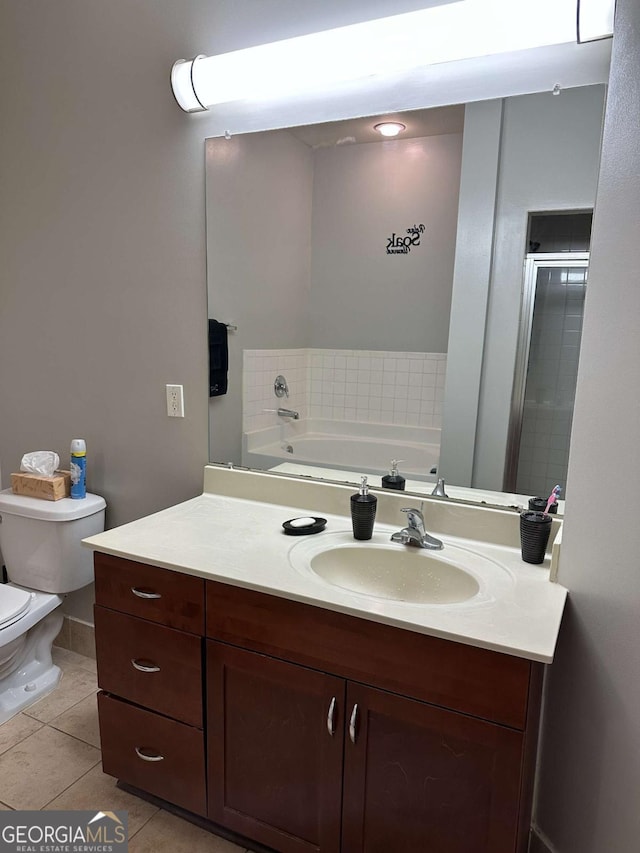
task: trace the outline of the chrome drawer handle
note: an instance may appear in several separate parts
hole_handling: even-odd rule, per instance
[[[135,751],[139,758],[145,761],[150,762],[158,762],[164,760],[164,756],[158,753],[152,755],[146,754],[141,750],[148,748],[144,748],[135,747]]]
[[[131,590],[133,594],[140,598],[145,599],[160,599],[162,596],[158,593],[150,591],[147,591],[133,587],[132,586]]]
[[[333,736],[335,732],[335,717],[336,701],[336,697],[334,696],[331,701],[328,712],[327,719],[327,728],[330,735]]]
[[[136,659],[131,659],[131,663],[135,669],[141,672],[148,673],[152,673],[160,671],[160,667],[152,663],[146,664],[138,662]]]
[[[355,744],[357,736],[356,727],[357,723],[358,707],[357,703],[354,705],[350,719],[349,728],[349,735],[351,742]]]

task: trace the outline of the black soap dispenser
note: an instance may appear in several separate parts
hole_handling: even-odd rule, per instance
[[[405,478],[400,475],[398,469],[399,460],[392,460],[390,473],[382,477],[382,485],[384,488],[396,490],[404,490],[406,481]]]
[[[351,512],[353,535],[356,540],[368,540],[372,538],[377,505],[377,498],[368,491],[367,476],[362,476],[360,489],[358,493],[351,496]]]

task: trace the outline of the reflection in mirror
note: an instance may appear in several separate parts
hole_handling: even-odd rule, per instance
[[[445,477],[449,496],[518,505],[524,498],[500,492],[510,483],[527,494],[549,491],[562,477],[561,458],[567,454],[569,436],[549,438],[551,457],[531,456],[532,478],[515,480],[507,462],[514,455],[514,399],[543,425],[557,397],[565,407],[570,394],[533,383],[531,394],[513,384],[517,365],[529,351],[529,340],[519,336],[526,307],[524,274],[530,215],[592,210],[595,196],[605,86],[598,85],[430,110],[206,140],[207,241],[209,316],[238,327],[228,337],[229,393],[210,400],[210,459],[254,468],[353,481],[366,472],[375,486],[397,459],[408,490],[430,494],[438,477]],[[407,127],[397,138],[382,140],[372,126],[394,118]],[[566,355],[562,328],[554,338],[555,318],[544,338],[559,357]],[[285,377],[289,396],[278,396],[274,384],[279,376]],[[571,242],[555,243],[554,253],[576,250]],[[577,363],[577,348],[573,346],[572,371]],[[536,341],[545,334],[537,322]]]

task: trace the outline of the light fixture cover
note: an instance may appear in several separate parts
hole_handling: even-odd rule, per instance
[[[384,121],[386,122],[381,122],[374,125],[374,130],[378,131],[382,135],[388,137],[394,137],[406,129],[406,125],[402,123],[393,121]]]
[[[613,33],[615,6],[615,0],[577,0],[578,6],[577,20],[578,42],[582,43],[611,37]]]
[[[180,60],[174,64],[171,75],[173,91],[180,106],[187,112],[201,111],[216,104],[244,100],[279,99],[302,93],[324,93],[336,84],[377,76],[393,75],[434,64],[576,42],[576,0],[536,0],[534,7],[523,0],[456,0],[451,2],[408,13],[311,34],[215,56],[199,56],[192,60]],[[613,7],[614,0],[579,0],[584,13],[588,7]]]

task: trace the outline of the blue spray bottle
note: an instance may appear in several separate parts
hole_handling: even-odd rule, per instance
[[[71,480],[71,486],[70,495],[72,499],[82,499],[86,497],[86,442],[82,439],[74,439],[71,443],[71,458],[70,462]]]

